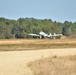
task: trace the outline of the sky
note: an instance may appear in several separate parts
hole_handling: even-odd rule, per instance
[[[17,19],[21,17],[26,18],[26,17],[31,18],[31,17],[39,19],[51,19],[53,21],[63,22],[67,20],[68,21],[70,21],[75,22],[76,20],[76,0],[0,0],[0,17],[2,17],[10,19]]]

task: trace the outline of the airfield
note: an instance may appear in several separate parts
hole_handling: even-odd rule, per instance
[[[54,39],[56,40],[50,39],[13,39],[13,40],[11,39],[9,40],[0,40],[0,75],[33,75],[33,72],[32,71],[27,65],[29,62],[34,61],[48,57],[57,56],[61,57],[70,56],[75,56],[76,54],[76,39]]]

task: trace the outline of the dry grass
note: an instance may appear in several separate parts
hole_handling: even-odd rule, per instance
[[[19,51],[24,50],[32,50],[45,49],[58,48],[76,48],[76,39],[54,39],[56,40],[50,39],[12,39],[14,40],[11,39],[9,40],[0,40],[0,51],[17,51],[21,50]]]
[[[39,60],[32,62],[31,61],[28,65],[31,69],[33,71],[34,75],[76,75],[76,56],[69,56],[61,57],[53,56],[55,57],[47,58],[43,59],[43,58]]]
[[[54,39],[56,40],[52,39],[9,39],[11,40],[6,39],[4,40],[0,40],[0,45],[9,44],[76,44],[76,39]]]

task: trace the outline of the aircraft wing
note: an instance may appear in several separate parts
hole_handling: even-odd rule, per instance
[[[35,36],[39,36],[41,35],[33,34],[29,34],[27,35]]]
[[[62,34],[58,34],[54,33],[55,34],[51,36],[57,37],[55,36],[62,36]]]
[[[62,36],[62,34],[56,34],[56,36]]]

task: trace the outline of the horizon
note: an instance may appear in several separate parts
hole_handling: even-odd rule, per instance
[[[65,21],[72,22],[72,23],[76,22],[76,21],[72,21],[66,20],[62,22],[60,21],[53,20],[50,18],[42,18],[43,19],[39,18],[29,17],[20,17],[16,19],[8,18],[4,17],[0,17],[1,18],[7,19],[10,20],[17,20],[21,18],[27,19],[26,18],[30,19],[34,18],[33,19],[41,20],[45,20],[45,19],[49,20],[50,19],[54,22],[56,21],[57,22],[64,23]]]

